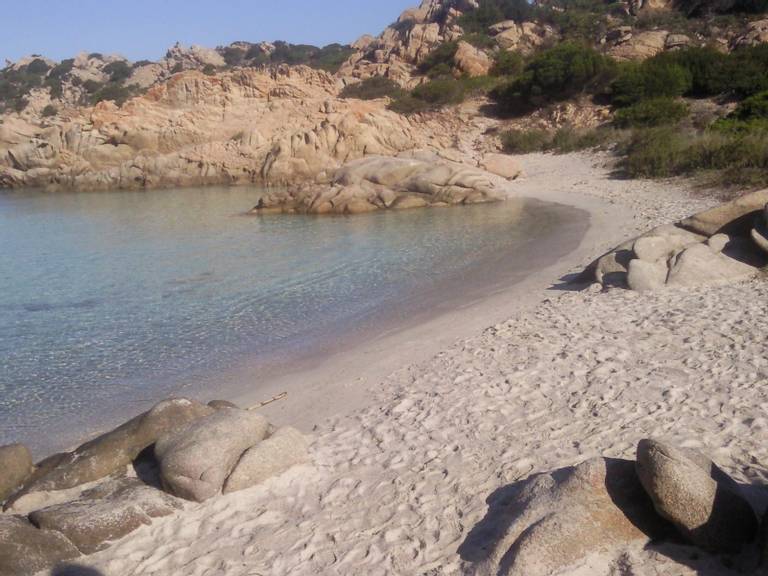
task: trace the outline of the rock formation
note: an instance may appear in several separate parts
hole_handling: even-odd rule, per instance
[[[582,276],[582,280],[593,280],[605,286],[628,287],[637,291],[653,290],[668,286],[686,287],[730,283],[751,278],[768,264],[768,241],[764,242],[766,226],[765,208],[768,203],[768,190],[761,190],[743,196],[720,206],[692,216],[672,225],[661,226],[622,244],[592,263]]]
[[[429,152],[403,154],[397,157],[371,156],[348,163],[335,172],[330,185],[296,187],[267,194],[261,198],[253,213],[353,214],[384,209],[398,210],[428,206],[442,206],[491,202],[503,199],[504,195],[491,176],[479,170],[445,160]]]
[[[697,451],[681,450],[655,440],[644,440],[639,443],[637,451],[637,473],[659,514],[672,522],[687,540],[703,549],[714,552],[737,553],[745,545],[753,541],[757,534],[758,522],[752,507],[744,498],[737,483],[705,456]]]

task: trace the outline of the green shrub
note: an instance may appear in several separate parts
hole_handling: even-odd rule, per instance
[[[570,42],[565,42],[536,56],[528,64],[520,77],[494,91],[492,95],[504,110],[511,112],[521,112],[550,102],[564,100],[581,93],[595,93],[603,91],[613,74],[615,66],[612,60],[600,54],[590,47]]]
[[[503,150],[508,153],[522,154],[545,150],[549,148],[552,141],[553,135],[545,130],[534,129],[528,130],[518,130],[514,129],[506,132],[501,135]]]
[[[340,98],[352,98],[364,100],[372,100],[386,97],[395,98],[402,95],[403,91],[399,85],[390,79],[380,76],[376,76],[366,79],[356,84],[351,84],[344,87],[340,94]]]
[[[494,63],[490,73],[493,76],[516,76],[520,74],[524,67],[524,61],[519,52],[511,51],[501,50],[494,55]]]
[[[433,78],[449,74],[453,68],[454,58],[458,48],[458,42],[454,41],[441,44],[431,51],[418,67],[419,72]]]
[[[496,40],[486,33],[477,32],[475,33],[466,34],[460,38],[461,40],[466,42],[479,49],[484,50],[492,49],[496,47]]]
[[[623,151],[625,155],[622,165],[631,177],[667,177],[677,174],[681,165],[688,146],[687,137],[679,131],[670,127],[656,127],[638,130],[632,135]]]
[[[465,86],[459,81],[453,78],[446,77],[444,78],[437,78],[416,87],[412,92],[412,96],[429,104],[433,107],[437,108],[451,104],[459,103],[464,100],[465,92]]]
[[[132,67],[128,65],[128,63],[124,61],[115,61],[104,66],[103,72],[110,76],[109,82],[122,82],[131,76],[132,72]]]
[[[44,75],[48,72],[50,68],[48,64],[44,60],[37,58],[28,63],[26,67],[26,72],[30,74],[40,75]]]
[[[673,98],[681,96],[690,91],[693,81],[692,75],[686,68],[675,62],[660,58],[651,58],[640,64],[632,63],[622,65],[617,76],[611,84],[611,95],[613,104],[619,106],[629,106],[649,98]]]
[[[498,79],[485,76],[472,78],[468,77],[454,78],[452,75],[433,79],[415,88],[409,93],[401,91],[390,105],[390,109],[403,114],[409,114],[437,109],[450,105],[459,104],[471,95],[487,93],[498,85]]]
[[[408,115],[429,111],[433,107],[427,102],[417,98],[409,93],[405,93],[394,99],[388,106],[389,109],[401,114]]]
[[[96,104],[102,101],[114,101],[118,106],[122,106],[127,100],[136,95],[137,91],[134,86],[125,86],[115,83],[109,83],[104,85],[100,88],[91,94],[90,100],[92,104]]]
[[[747,98],[740,103],[731,115],[733,118],[744,121],[756,119],[768,119],[768,91],[764,91]]]
[[[514,20],[518,22],[530,20],[535,11],[534,7],[525,0],[480,0],[478,8],[465,12],[459,19],[458,23],[467,33],[486,32],[491,25],[506,20]]]
[[[58,110],[54,105],[48,104],[42,111],[42,116],[45,117],[50,117],[55,116],[58,114]]]
[[[245,51],[239,48],[235,47],[227,46],[222,51],[222,56],[227,66],[231,67],[235,67],[240,66],[243,62],[245,54]]]
[[[615,116],[615,124],[620,128],[641,127],[652,127],[678,123],[688,115],[689,109],[685,103],[664,97],[645,100],[626,108],[620,109]]]

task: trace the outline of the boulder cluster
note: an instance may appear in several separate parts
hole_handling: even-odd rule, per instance
[[[731,283],[755,277],[768,263],[768,189],[748,194],[728,203],[695,215],[674,224],[661,226],[622,244],[592,263],[581,279],[599,282],[605,287],[614,286],[626,287],[639,292],[654,290],[667,286],[688,287]]]
[[[646,439],[638,443],[636,461],[601,458],[589,460],[577,466],[531,477],[505,490],[504,494],[489,501],[491,509],[485,520],[473,532],[460,552],[473,563],[475,575],[536,576],[559,573],[593,555],[608,554],[635,544],[643,546],[664,541],[682,542],[712,554],[730,555],[730,562],[754,571],[759,563],[766,565],[768,558],[759,559],[765,550],[766,530],[760,531],[758,517],[739,485],[705,455],[693,449],[677,448],[656,440]]]
[[[495,155],[484,160],[485,171],[443,159],[429,151],[412,151],[393,157],[371,156],[348,163],[337,170],[330,184],[311,185],[270,192],[262,196],[251,213],[354,214],[387,209],[398,210],[431,206],[486,203],[504,199],[505,195],[489,172],[508,178],[516,178],[521,173],[514,159]]]
[[[92,554],[157,518],[173,514],[183,507],[183,500],[203,502],[218,495],[247,489],[308,460],[308,442],[301,433],[290,427],[276,429],[260,414],[223,401],[215,401],[206,405],[188,399],[171,399],[163,402],[119,427],[69,452],[52,456],[33,466],[28,448],[18,444],[0,447],[0,503],[4,503],[0,521],[0,564],[3,576],[32,574],[84,554]]]

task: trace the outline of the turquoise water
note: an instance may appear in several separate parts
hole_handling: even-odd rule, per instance
[[[66,193],[0,192],[0,444],[22,440],[40,452],[66,446],[85,431],[115,423],[119,414],[132,413],[168,395],[183,393],[216,398],[216,375],[247,353],[257,358],[290,358],[392,308],[413,302],[424,308],[439,286],[456,286],[453,296],[461,299],[461,280],[498,281],[500,257],[529,249],[533,240],[561,232],[573,213],[561,207],[527,203],[383,213],[351,217],[243,216],[260,191],[252,188],[208,188],[141,192]]]

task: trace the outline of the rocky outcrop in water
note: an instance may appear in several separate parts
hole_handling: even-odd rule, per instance
[[[284,213],[319,214],[354,214],[386,209],[397,210],[430,206],[445,206],[461,204],[474,204],[498,201],[505,197],[503,191],[491,175],[482,171],[443,159],[429,152],[405,153],[397,157],[371,156],[348,163],[336,171],[330,185],[296,187],[263,195],[252,214]]]

